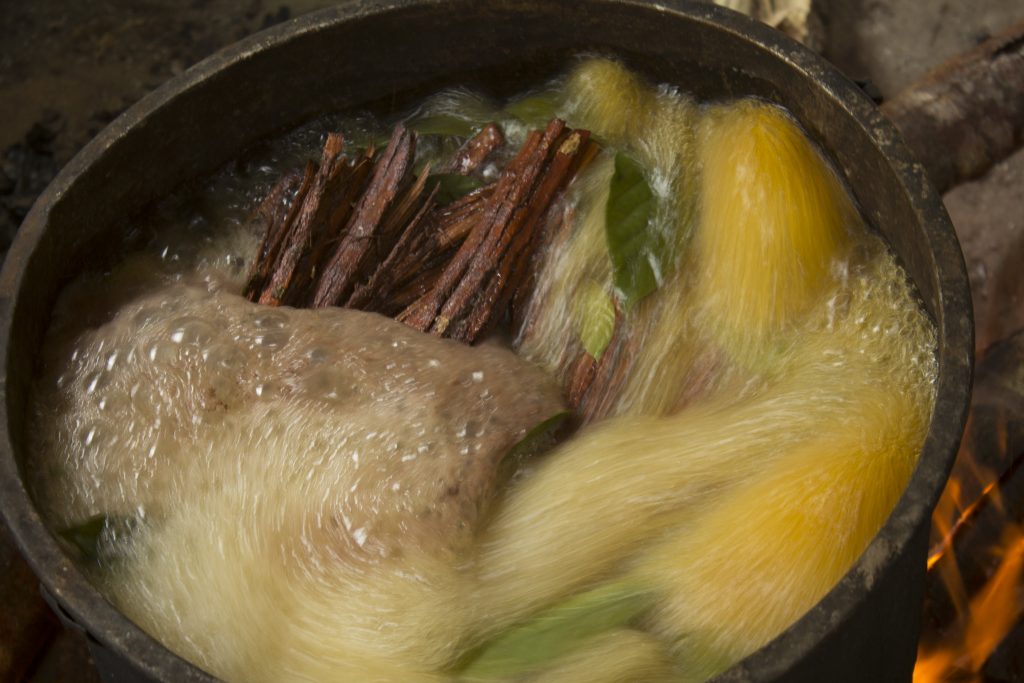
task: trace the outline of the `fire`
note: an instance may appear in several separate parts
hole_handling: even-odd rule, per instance
[[[913,677],[914,683],[937,683],[951,680],[981,683],[981,670],[991,654],[1024,613],[1024,596],[1019,588],[1024,564],[1024,528],[1009,525],[1005,535],[1007,550],[994,575],[976,595],[970,599],[967,612],[961,613],[944,638],[936,647],[920,649]]]
[[[956,554],[958,543],[982,513],[991,508],[1002,515],[1001,487],[1016,471],[1024,460],[1019,456],[1000,477],[978,466],[965,446],[960,454],[952,475],[933,515],[933,538],[938,538],[929,555],[927,566],[929,573],[938,576],[955,610],[956,618],[939,632],[926,634],[920,645],[913,683],[983,683],[983,668],[993,652],[1024,615],[1024,529],[1003,519],[1004,527],[999,542],[982,557],[971,557],[971,562],[986,563],[993,559],[996,566],[982,586],[971,593],[965,585]]]

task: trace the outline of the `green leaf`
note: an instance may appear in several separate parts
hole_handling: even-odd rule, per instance
[[[489,681],[518,677],[541,669],[577,648],[595,636],[630,623],[648,609],[654,602],[652,594],[625,581],[602,586],[572,597],[542,613],[526,623],[512,628],[475,652],[461,673],[461,679],[472,681]]]
[[[613,282],[627,305],[632,305],[658,288],[658,273],[656,269],[665,257],[665,248],[651,221],[656,205],[656,201],[640,164],[624,153],[616,154],[606,209],[606,239],[613,268]]]
[[[506,457],[508,460],[534,455],[554,444],[556,433],[570,415],[571,411],[561,411],[546,419],[535,426],[521,439],[512,447]]]
[[[595,360],[599,360],[611,339],[615,330],[616,311],[614,301],[601,285],[592,279],[587,279],[579,293],[577,303],[578,336],[586,352]]]
[[[530,95],[512,102],[505,107],[505,113],[518,119],[528,126],[536,128],[543,128],[551,119],[556,117],[561,101],[561,95],[556,91],[552,90]]]
[[[78,551],[82,559],[92,564],[110,564],[121,560],[126,547],[123,542],[142,528],[143,522],[139,517],[101,513],[87,519],[81,523],[59,531],[58,536]]]
[[[59,532],[60,537],[67,541],[81,553],[84,558],[90,561],[97,561],[100,556],[100,540],[102,532],[106,528],[108,521],[107,515],[101,514],[89,518],[80,524],[70,527]]]
[[[434,183],[438,183],[439,187],[436,197],[437,201],[442,204],[447,204],[477,189],[483,185],[483,181],[476,177],[458,174],[439,173],[430,175],[427,181],[427,186],[432,188]]]
[[[390,140],[391,136],[390,132],[361,129],[348,133],[344,133],[345,137],[345,150],[365,150],[372,146],[379,151],[384,149]],[[319,153],[311,160],[319,162]]]
[[[471,137],[479,127],[476,123],[466,119],[446,114],[421,117],[408,122],[408,128],[423,135],[439,135],[463,137]]]

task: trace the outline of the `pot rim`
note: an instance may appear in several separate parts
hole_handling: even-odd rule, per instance
[[[853,567],[823,599],[779,636],[713,680],[731,682],[766,680],[794,665],[807,649],[848,619],[861,593],[897,559],[893,551],[908,544],[921,524],[926,523],[952,466],[966,419],[973,365],[973,329],[969,288],[963,258],[950,220],[922,165],[915,161],[893,125],[885,119],[868,97],[831,64],[787,36],[747,17],[717,6],[682,0],[591,0],[592,4],[629,6],[641,11],[665,13],[749,40],[800,73],[857,123],[880,150],[930,238],[938,273],[936,321],[940,373],[936,385],[936,400],[922,452],[909,484],[886,522]],[[122,114],[84,147],[65,167],[38,198],[17,233],[0,274],[0,358],[4,358],[0,420],[0,511],[17,543],[62,620],[115,651],[152,679],[211,681],[217,680],[160,644],[110,604],[60,548],[35,509],[18,472],[10,431],[7,387],[13,317],[25,271],[48,224],[49,210],[99,156],[183,93],[257,55],[352,19],[444,5],[446,0],[349,0],[337,6],[311,13],[250,36],[219,51],[157,88]],[[530,7],[534,0],[498,0],[500,5]]]

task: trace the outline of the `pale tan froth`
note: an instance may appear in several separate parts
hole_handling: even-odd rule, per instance
[[[564,409],[558,387],[538,369],[497,345],[470,347],[425,335],[376,314],[338,309],[315,311],[257,306],[234,294],[231,270],[201,266],[187,277],[140,255],[107,276],[83,280],[66,295],[43,353],[47,366],[35,386],[29,481],[49,524],[60,531],[99,515],[134,518],[137,529],[118,551],[124,555],[102,581],[116,604],[183,654],[239,678],[251,676],[231,667],[265,646],[261,637],[226,639],[216,647],[236,648],[235,655],[215,654],[209,637],[229,627],[224,618],[247,621],[260,633],[294,627],[285,613],[331,604],[335,614],[355,607],[374,623],[366,631],[378,631],[388,609],[375,610],[364,580],[381,586],[408,567],[408,556],[453,567],[468,544],[495,485],[499,462],[532,427]],[[226,586],[263,597],[231,600]]]

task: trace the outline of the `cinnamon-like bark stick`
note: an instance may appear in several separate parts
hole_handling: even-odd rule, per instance
[[[541,141],[541,134],[535,130],[529,134],[523,148],[507,167],[498,182],[488,206],[485,217],[474,227],[440,276],[434,288],[401,313],[397,318],[408,325],[425,332],[432,327],[440,309],[465,272],[481,244],[485,239],[500,208],[505,210],[504,220],[507,221],[513,207],[504,206],[518,179],[521,170],[535,152]]]
[[[421,270],[431,267],[452,250],[458,247],[481,218],[487,205],[487,200],[493,190],[493,184],[478,189],[449,205],[433,208],[429,215],[425,217],[423,227],[410,237],[410,242],[395,265],[396,272],[394,284],[401,285],[415,278]]]
[[[372,160],[372,150],[352,166],[341,157],[341,135],[329,135],[319,169],[307,168],[305,182],[298,183],[296,174],[284,178],[256,215],[267,227],[259,265],[248,289],[255,291],[261,286],[260,303],[319,307],[339,305],[388,313],[416,328],[471,343],[502,317],[516,289],[527,279],[554,200],[587,157],[589,132],[566,130],[564,122],[554,118],[543,132],[533,131],[494,184],[481,187],[442,207],[435,201],[441,184],[429,187],[429,165],[412,183],[407,182],[415,154],[415,135],[398,124],[385,151]],[[449,169],[463,173],[475,169],[504,139],[493,123],[468,142],[452,161]],[[299,183],[301,200],[282,218],[283,195]]]
[[[371,251],[376,234],[386,210],[396,195],[408,169],[411,165],[415,149],[415,140],[412,133],[399,124],[396,128],[388,145],[375,166],[370,182],[355,209],[339,245],[319,276],[312,302],[312,307],[327,307],[345,300],[351,293],[366,264],[366,257]]]
[[[579,398],[577,403],[571,404],[577,411],[584,423],[593,422],[609,415],[631,370],[638,348],[639,341],[636,336],[630,333],[621,312],[617,311],[614,331],[611,340],[598,360],[585,388],[578,390]]]
[[[290,285],[302,256],[311,245],[311,235],[316,224],[327,220],[332,209],[323,199],[329,187],[337,183],[339,174],[344,163],[341,154],[344,139],[338,134],[330,134],[323,150],[321,164],[312,184],[303,201],[293,229],[288,234],[287,243],[283,248],[271,276],[260,297],[259,302],[266,305],[280,305]]]
[[[504,144],[505,139],[501,131],[496,124],[490,123],[460,148],[450,162],[441,172],[467,175],[473,171],[496,149]]]
[[[521,228],[513,237],[505,255],[501,259],[474,307],[468,314],[465,326],[453,338],[471,343],[490,327],[500,321],[512,296],[525,279],[535,252],[541,227],[555,197],[564,188],[570,177],[569,172],[589,139],[589,131],[573,131],[561,143],[527,204]]]
[[[524,158],[522,168],[513,173],[506,172],[498,182],[506,181],[508,190],[504,193],[495,192],[494,207],[491,220],[483,225],[483,236],[475,251],[472,266],[467,268],[449,297],[441,307],[429,330],[435,334],[444,335],[450,323],[464,316],[485,280],[494,272],[529,210],[528,201],[536,181],[542,172],[550,150],[564,129],[564,122],[554,118],[533,152]]]
[[[437,190],[436,186],[422,203],[416,215],[412,217],[404,231],[389,254],[378,267],[369,281],[356,287],[346,305],[350,308],[379,312],[386,305],[395,283],[403,274],[401,264],[408,256],[415,240],[422,233],[424,218],[432,207]]]
[[[340,239],[351,215],[356,202],[365,190],[370,173],[373,167],[373,150],[369,148],[351,168],[345,166],[340,169],[338,178],[331,189],[325,195],[323,200],[330,209],[325,221],[319,222],[311,232],[310,245],[303,255],[283,299],[284,304],[299,307],[307,306],[312,294],[310,290],[317,277],[317,270],[324,259],[326,254]]]
[[[247,283],[242,295],[252,301],[257,300],[266,283],[281,246],[316,172],[316,168],[311,162],[306,165],[304,175],[294,170],[284,174],[257,209],[250,223],[256,232],[262,231],[264,236],[254,261],[250,269]]]

